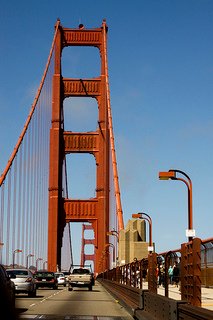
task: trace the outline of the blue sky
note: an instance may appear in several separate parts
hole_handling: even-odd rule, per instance
[[[0,170],[2,171],[17,140],[26,119],[42,76],[53,38],[55,21],[59,18],[64,27],[75,28],[82,22],[87,29],[101,26],[102,21],[105,17],[109,28],[108,37],[108,57],[112,111],[120,184],[125,224],[133,213],[140,211],[148,212],[153,218],[153,238],[158,252],[179,247],[182,242],[186,241],[185,230],[187,226],[187,190],[183,183],[176,181],[158,181],[158,171],[166,171],[171,168],[183,170],[191,177],[193,184],[193,201],[194,227],[197,236],[204,239],[212,237],[213,215],[213,89],[213,0],[190,0],[156,1],[152,0],[120,1],[109,0],[105,1],[44,1],[2,1],[0,15],[1,22],[0,37],[1,48],[0,53]],[[97,73],[97,68],[85,63],[85,59],[80,71],[77,67],[81,58],[82,52],[75,50],[64,54],[64,74],[71,77],[87,75],[93,76],[93,72]],[[96,113],[88,113],[82,101],[74,116],[68,115],[75,125],[80,120],[86,128]],[[84,193],[81,183],[75,187]],[[86,180],[90,181],[90,176],[85,169]]]

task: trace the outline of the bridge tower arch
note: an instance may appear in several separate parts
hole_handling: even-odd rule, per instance
[[[91,223],[94,230],[95,259],[94,266],[95,272],[100,272],[108,268],[109,264],[108,256],[104,254],[108,239],[107,232],[109,229],[109,154],[110,143],[107,102],[106,45],[107,27],[104,19],[101,28],[90,29],[86,29],[81,24],[78,29],[70,29],[59,26],[56,37],[55,48],[55,61],[53,81],[52,120],[52,126],[50,130],[50,150],[49,197],[48,230],[48,269],[56,271],[58,264],[60,267],[63,230],[67,222],[87,222]],[[62,172],[63,160],[66,155],[71,153],[87,153],[91,154],[95,157],[96,165],[96,197],[88,199],[79,199],[75,200],[63,198],[62,193]],[[101,64],[100,76],[95,78],[87,79],[83,79],[63,78],[61,72],[61,56],[63,48],[68,46],[91,46],[99,48]],[[98,129],[93,132],[80,132],[64,131],[62,123],[63,119],[62,112],[64,99],[69,97],[91,97],[97,99],[98,109]]]

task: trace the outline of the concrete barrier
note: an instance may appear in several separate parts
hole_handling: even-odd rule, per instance
[[[124,306],[135,319],[140,320],[205,320],[213,320],[213,311],[202,308],[201,307],[193,306],[182,300],[177,300],[170,298],[145,290],[136,288],[126,285],[118,283],[114,281],[102,279],[97,280]]]
[[[168,320],[178,320],[178,306],[181,304],[186,304],[186,302],[184,301],[179,301],[163,296],[150,292],[147,290],[141,290],[139,300],[139,309],[135,309],[135,315],[137,319],[142,320],[155,320],[153,319],[163,320],[167,319]]]

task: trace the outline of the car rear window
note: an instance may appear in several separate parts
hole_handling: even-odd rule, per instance
[[[89,274],[90,273],[88,269],[74,269],[72,273],[75,274]]]
[[[17,276],[28,276],[28,271],[26,270],[7,270],[7,274],[11,275],[12,274],[16,275]]]
[[[36,272],[35,277],[44,277],[42,278],[49,277],[54,277],[54,273],[48,272],[40,272],[42,273],[37,273]]]

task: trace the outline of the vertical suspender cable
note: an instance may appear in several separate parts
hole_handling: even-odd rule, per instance
[[[16,145],[7,164],[4,171],[0,177],[0,188],[3,183],[9,170],[18,151],[22,141],[24,137],[30,123],[32,117],[34,113],[37,103],[38,100],[41,93],[48,70],[51,60],[52,55],[54,48],[57,31],[59,27],[60,23],[60,21],[58,20],[56,25],[54,38],[52,44],[46,66],[40,85],[36,96],[32,105],[31,110],[29,114],[23,129]]]
[[[17,227],[16,222],[17,204],[17,197],[16,193],[17,187],[17,157],[14,162],[14,168],[13,173],[14,171],[13,186],[13,210],[12,219],[13,223],[12,236],[12,248],[14,248],[16,241]]]
[[[21,201],[22,179],[22,175],[21,177],[22,169],[22,148],[21,148],[18,155],[19,162],[18,174],[18,208],[17,221],[19,221],[19,229],[17,241],[17,249],[18,247],[20,250],[21,239],[22,228],[21,230],[22,223],[22,212]]]
[[[11,191],[11,171],[9,171],[8,176],[9,174],[8,179],[7,200],[7,226],[6,231],[7,229],[6,244],[6,256],[8,259],[10,252],[10,224],[11,216],[10,218],[11,206],[11,197],[10,199]]]
[[[106,83],[107,91],[106,93],[107,95],[108,118],[109,125],[110,143],[111,148],[112,164],[113,170],[114,186],[115,190],[116,206],[118,221],[118,227],[119,231],[123,229],[124,229],[123,214],[121,200],[119,183],[117,166],[116,155],[115,147],[113,130],[112,117],[110,101],[109,81],[108,70],[107,54],[106,35],[106,23],[107,22],[103,21],[104,35],[103,40],[104,38],[104,49],[105,69]]]
[[[26,243],[25,250],[26,255],[30,254],[29,253],[29,243],[30,239],[29,234],[29,213],[30,215],[29,208],[29,161],[30,163],[29,156],[29,142],[30,130],[28,130],[28,133],[26,137],[26,161],[25,165],[26,175],[26,190],[28,193],[27,197],[25,201],[26,201],[25,205],[26,209],[26,213],[25,230],[25,239]]]
[[[60,25],[59,19],[56,25],[54,37],[46,66],[41,82],[24,127],[7,164],[0,178],[0,243],[1,249],[4,242],[5,253],[6,259],[11,256],[12,249],[22,249],[27,255],[30,252],[36,255],[40,254],[40,250],[46,254],[46,249],[42,250],[46,243],[45,239],[45,223],[47,218],[44,214],[47,210],[47,201],[42,201],[44,192],[48,190],[48,175],[43,171],[44,167],[40,150],[47,154],[48,148],[44,147],[43,141],[45,130],[47,130],[47,139],[49,135],[48,125],[41,116],[41,103],[44,103],[44,112],[47,108],[46,103],[46,89],[49,90],[49,101],[52,97],[51,93],[52,86],[46,87],[45,83],[49,80],[52,85],[52,76],[48,75],[54,52],[55,42],[57,31]],[[16,262],[20,260],[21,256],[17,255]],[[19,226],[19,232],[15,229]],[[45,208],[42,207],[44,202]],[[48,110],[48,116],[50,111]]]
[[[27,162],[26,155],[26,143],[22,143],[23,155],[23,164],[22,168],[23,172],[23,181],[22,186],[23,184],[22,199],[22,204],[23,202],[22,211],[23,218],[22,221],[22,248],[21,248],[23,252],[26,252],[26,234],[25,230],[26,222],[26,213],[27,215],[26,208],[26,190],[27,192],[26,185],[26,177],[27,179],[26,170],[26,160]],[[23,258],[24,258],[22,253],[21,255],[17,255],[20,256],[22,259],[22,265],[25,263]]]
[[[0,198],[1,203],[0,210],[0,263],[2,263],[2,253],[4,244],[3,239],[3,231],[4,215],[4,184],[3,184],[0,190],[0,195],[1,193]]]

